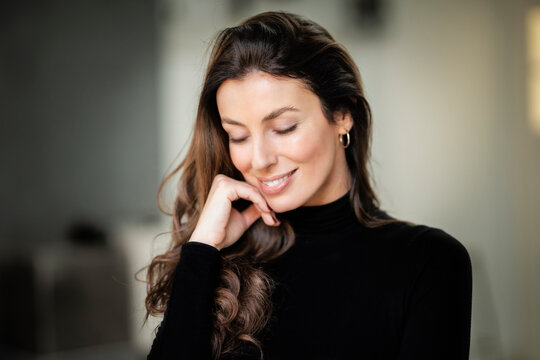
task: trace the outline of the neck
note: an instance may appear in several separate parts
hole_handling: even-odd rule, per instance
[[[320,205],[312,206],[304,206],[277,215],[281,218],[289,222],[297,234],[318,233],[323,233],[339,231],[354,225],[358,225],[358,221],[356,217],[350,201],[350,192],[347,191],[337,199],[331,202]]]
[[[316,196],[309,199],[303,206],[318,206],[332,202],[341,197],[348,192],[351,187],[352,181],[351,173],[346,161],[345,152],[341,145],[337,145],[336,157],[331,170],[324,183],[321,187],[322,190],[318,191]]]

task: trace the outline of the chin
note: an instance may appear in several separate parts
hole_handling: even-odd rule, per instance
[[[268,204],[273,211],[277,213],[281,213],[296,209],[301,206],[302,206],[303,202],[298,199],[294,199],[289,196],[283,195],[273,198],[266,198]]]

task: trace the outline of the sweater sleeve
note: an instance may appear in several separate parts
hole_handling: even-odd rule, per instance
[[[210,344],[212,328],[212,309],[214,298],[214,292],[218,283],[222,259],[218,249],[210,245],[199,242],[188,242],[182,245],[180,259],[175,271],[170,296],[164,316],[158,330],[147,359],[152,360],[174,359],[207,360],[211,358],[211,351]]]
[[[403,338],[400,351],[399,360],[421,360],[425,359],[454,360],[464,360],[469,358],[472,297],[472,271],[470,257],[465,247],[457,240],[440,229],[432,228],[411,245],[415,254],[415,274],[410,291]]]

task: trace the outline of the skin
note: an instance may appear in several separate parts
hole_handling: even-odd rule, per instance
[[[240,79],[227,79],[218,89],[216,99],[223,127],[229,136],[229,150],[234,165],[244,176],[245,181],[238,181],[220,174],[215,178],[206,203],[190,241],[204,242],[220,249],[232,245],[260,216],[268,226],[280,225],[273,212],[283,212],[303,206],[315,206],[332,202],[346,193],[350,186],[350,174],[346,161],[344,149],[338,137],[351,129],[354,124],[349,113],[335,113],[333,122],[328,121],[323,114],[319,98],[304,85],[300,80],[273,76],[263,72],[255,71]],[[262,183],[292,173],[285,188],[275,193]],[[249,200],[254,203],[240,214],[230,203],[240,198]]]

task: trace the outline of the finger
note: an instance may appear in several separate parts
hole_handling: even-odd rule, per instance
[[[238,196],[242,197],[243,194],[247,199],[252,201],[259,211],[262,218],[265,223],[269,226],[276,226],[280,224],[280,222],[277,218],[274,213],[269,206],[266,201],[257,188],[247,183],[243,182],[239,182],[241,187],[237,193]],[[255,201],[258,199],[260,201]]]
[[[252,223],[260,217],[262,218],[266,225],[271,226],[276,226],[280,224],[280,223],[275,216],[270,213],[262,212],[255,206],[257,205],[251,204],[242,214],[242,216],[244,216],[244,212],[248,211],[247,215],[246,213],[247,217],[245,220],[246,222],[250,221],[248,226],[247,227],[251,226]],[[256,214],[252,214],[251,212],[256,212]],[[253,220],[252,217],[256,217]]]
[[[269,226],[276,226],[280,224],[280,222],[270,213],[262,213],[261,216],[262,217],[264,222]]]
[[[253,203],[252,205],[251,205],[243,211],[241,213],[242,218],[243,218],[246,229],[250,227],[257,219],[261,217],[261,213]]]
[[[244,182],[235,181],[235,186],[232,187],[232,192],[229,197],[230,202],[237,200],[241,198],[248,200],[255,204],[261,212],[266,213],[271,213],[271,210],[263,197],[255,187]]]
[[[220,176],[216,182],[222,190],[214,189],[225,196],[230,203],[241,198],[251,201],[259,211],[260,215],[265,223],[269,226],[278,226],[280,223],[275,216],[262,195],[257,188],[246,182],[237,180],[224,176]]]

